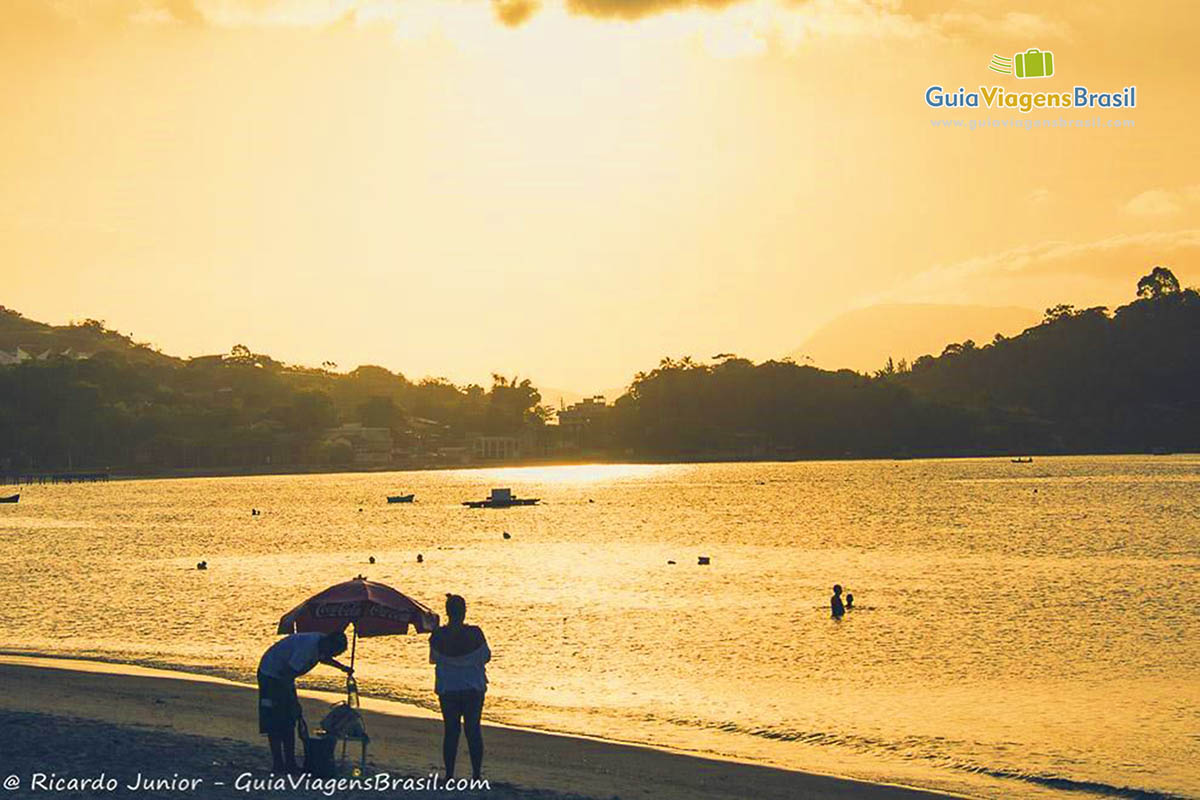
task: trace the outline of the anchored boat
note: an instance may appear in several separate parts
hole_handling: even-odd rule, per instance
[[[463,505],[472,508],[506,508],[514,506],[530,506],[539,503],[541,498],[520,498],[513,494],[510,488],[491,489],[488,499],[479,501],[464,501]]]
[[[410,493],[411,494],[402,495],[388,496],[386,501],[390,504],[399,503],[413,503],[416,494]]]

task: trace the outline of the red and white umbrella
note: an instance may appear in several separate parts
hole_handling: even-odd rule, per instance
[[[281,617],[277,631],[280,635],[301,632],[328,633],[342,631],[349,625],[353,625],[354,639],[351,656],[351,667],[354,660],[356,641],[359,636],[368,637],[406,634],[410,626],[420,633],[430,633],[439,625],[438,615],[419,602],[384,584],[357,578],[330,587],[311,597]]]

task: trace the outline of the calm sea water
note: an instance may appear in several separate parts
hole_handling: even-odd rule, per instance
[[[437,607],[447,590],[467,596],[470,619],[484,627],[495,651],[486,716],[495,721],[656,744],[793,767],[965,791],[985,797],[1200,795],[1200,456],[1038,459],[1029,466],[991,460],[572,467],[145,481],[23,488],[20,505],[0,508],[0,647],[205,670],[249,679],[280,615],[318,589],[363,573]],[[363,692],[430,705],[432,680],[422,636],[360,641],[359,670]],[[544,498],[539,507],[473,511],[458,505],[497,485]],[[826,602],[833,582],[845,584],[860,607],[839,622],[830,619]],[[387,506],[386,493],[416,491],[416,504]]]

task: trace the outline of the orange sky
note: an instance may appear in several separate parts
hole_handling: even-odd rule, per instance
[[[1034,5],[970,2],[571,0],[564,4],[474,0],[7,0],[0,15],[0,301],[45,322],[97,317],[177,355],[225,351],[237,341],[292,362],[376,363],[416,376],[483,382],[493,369],[584,392],[618,385],[666,355],[781,357],[825,322],[850,309],[880,303],[964,303],[1042,308],[1056,302],[1117,304],[1131,297],[1135,279],[1155,263],[1169,263],[1187,284],[1200,281],[1200,196],[1192,56],[1200,11],[1177,3],[1072,2]],[[934,112],[922,99],[929,84],[974,88],[982,83],[1016,90],[1138,89],[1138,109],[1101,115],[1136,122],[1122,130],[934,130],[934,118],[1017,118],[1014,112]],[[989,73],[988,59],[1030,47],[1054,50],[1057,75],[1036,83]],[[1093,112],[1029,115],[1089,117]]]

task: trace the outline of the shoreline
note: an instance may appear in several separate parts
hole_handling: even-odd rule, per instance
[[[528,791],[531,797],[562,795],[597,798],[649,796],[666,800],[731,800],[743,798],[863,798],[867,800],[925,800],[962,796],[791,770],[640,745],[485,723],[485,776],[517,793]],[[258,735],[255,687],[216,677],[79,659],[4,654],[0,656],[0,713],[48,715],[58,720],[84,720],[136,731],[150,728],[163,733],[256,747],[261,761],[246,766],[265,774],[270,767],[264,738]],[[368,761],[374,768],[419,775],[440,772],[441,718],[423,709],[391,701],[363,699],[363,714],[372,739]],[[301,689],[300,694],[308,720],[320,719],[324,706],[341,698],[337,693]],[[159,765],[152,758],[141,764],[137,747],[120,766],[128,772],[151,772]],[[45,763],[45,771],[55,771],[54,763]]]
[[[567,459],[555,458],[449,464],[390,465],[355,468],[344,465],[283,465],[276,467],[202,467],[142,472],[98,469],[89,471],[98,473],[106,472],[110,481],[171,480],[179,479],[333,475],[358,475],[465,470],[512,469],[538,467],[562,467],[596,465],[636,465],[665,466],[674,465],[836,463],[996,459],[1000,460],[1021,457],[1045,458],[1138,457],[1164,458],[1200,455],[1186,451],[1163,453],[1137,452],[1066,452],[1044,453],[1024,452],[985,452],[864,456],[799,456],[790,458],[722,457],[712,454],[690,457],[663,458],[626,456],[609,458],[600,454],[589,458]],[[18,472],[0,474],[0,486],[35,486],[48,484],[57,473],[20,472],[21,476],[45,478],[21,483],[9,482]],[[63,484],[91,482],[84,480],[72,482],[58,481]]]

